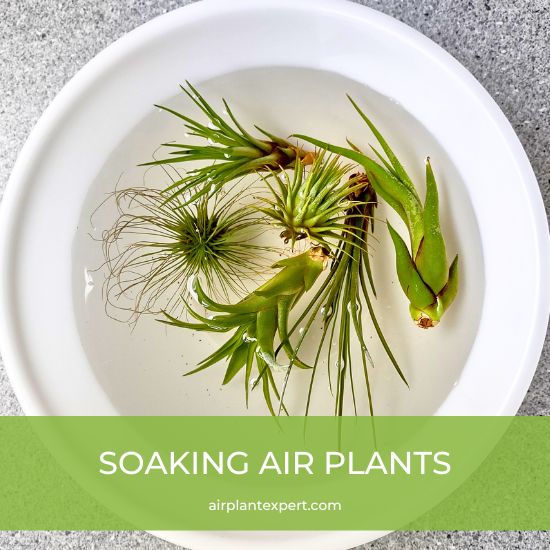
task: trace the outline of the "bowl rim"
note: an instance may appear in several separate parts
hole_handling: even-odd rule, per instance
[[[538,256],[534,260],[537,270],[539,283],[537,288],[538,304],[532,330],[525,345],[526,352],[518,376],[513,382],[506,401],[501,407],[501,414],[511,415],[516,413],[532,380],[544,341],[550,309],[550,286],[544,284],[550,274],[550,251],[547,219],[537,180],[524,150],[510,123],[490,95],[468,70],[453,57],[431,40],[402,22],[371,8],[346,0],[262,0],[261,9],[294,10],[311,9],[375,24],[406,38],[425,54],[438,60],[454,73],[483,106],[500,132],[512,154],[525,183],[536,236]],[[17,213],[24,198],[24,190],[35,160],[57,124],[71,111],[79,95],[104,71],[115,64],[124,54],[143,42],[164,32],[166,28],[202,21],[215,14],[253,10],[261,6],[256,0],[202,0],[159,16],[134,29],[111,44],[88,62],[69,80],[47,108],[29,135],[19,154],[8,181],[0,209],[0,266],[8,266],[13,253],[13,236],[18,224]],[[14,301],[11,296],[9,276],[0,278],[0,345],[7,374],[24,412],[29,415],[41,415],[46,413],[40,396],[23,366],[25,351],[11,321],[17,315]],[[364,534],[349,532],[349,544],[358,544],[365,538]]]
[[[372,23],[403,36],[426,54],[437,59],[454,72],[483,105],[504,138],[523,176],[527,189],[537,241],[538,257],[534,259],[537,266],[539,284],[537,290],[539,296],[537,312],[533,322],[534,328],[526,345],[527,352],[523,364],[533,366],[524,375],[502,408],[501,414],[515,414],[520,406],[534,374],[544,341],[550,310],[550,286],[541,283],[550,276],[550,253],[548,224],[539,186],[527,156],[509,121],[487,91],[460,62],[429,38],[395,18],[349,0],[262,0],[261,9],[292,10],[310,9]],[[15,162],[0,205],[0,266],[7,266],[13,253],[12,237],[17,225],[17,212],[33,161],[57,124],[71,109],[76,99],[100,73],[112,66],[128,51],[150,38],[159,35],[167,28],[204,20],[213,15],[258,9],[260,5],[252,0],[201,0],[158,16],[130,31],[105,48],[83,66],[63,87],[48,106],[30,133]],[[0,278],[0,346],[9,379],[25,413],[37,415],[45,414],[45,408],[39,404],[39,399],[20,364],[24,353],[10,321],[16,314],[7,276]]]

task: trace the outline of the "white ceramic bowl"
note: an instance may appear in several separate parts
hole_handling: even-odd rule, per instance
[[[92,202],[113,186],[112,176],[143,160],[136,153],[149,152],[165,128],[158,117],[151,120],[151,104],[171,100],[184,78],[203,86],[209,94],[228,94],[245,116],[266,118],[277,131],[286,131],[279,112],[283,109],[296,130],[329,134],[336,130],[360,137],[364,131],[342,96],[350,90],[369,104],[408,165],[422,166],[421,155],[432,154],[441,172],[444,227],[452,247],[460,251],[464,264],[461,298],[436,330],[407,348],[411,327],[403,328],[402,352],[421,350],[424,358],[409,369],[417,385],[429,389],[403,397],[382,375],[380,381],[403,407],[381,407],[387,414],[515,415],[529,385],[539,357],[548,319],[550,266],[548,228],[538,186],[526,156],[508,121],[481,85],[453,58],[416,31],[378,12],[340,0],[205,0],[155,19],[125,36],[88,63],[59,94],[33,131],[16,164],[3,201],[0,234],[0,336],[4,361],[18,398],[27,414],[200,414],[207,385],[194,392],[201,398],[194,403],[188,393],[189,409],[157,408],[157,402],[176,403],[177,394],[155,399],[175,386],[170,369],[143,364],[136,371],[135,387],[117,350],[129,353],[136,342],[109,341],[110,326],[85,312],[86,281],[80,271],[89,249],[81,246]],[[376,537],[377,533],[169,533],[162,536],[194,548],[254,548],[261,547],[346,548]],[[406,306],[399,291],[392,290],[393,309]],[[214,410],[238,414],[237,408]],[[125,386],[116,376],[124,372]]]

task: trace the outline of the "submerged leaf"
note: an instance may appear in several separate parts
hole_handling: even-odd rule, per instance
[[[426,160],[426,196],[424,208],[424,236],[415,260],[418,270],[426,284],[429,286],[436,295],[441,291],[447,282],[448,274],[445,243],[441,231],[439,223],[438,190],[429,159]]]
[[[231,356],[222,384],[223,386],[230,382],[239,371],[245,366],[247,359],[249,351],[249,346],[243,343],[235,350]]]
[[[429,287],[425,284],[417,270],[405,243],[398,233],[394,229],[388,222],[388,227],[395,249],[397,274],[402,288],[405,294],[413,306],[418,309],[422,310],[435,303],[436,299]]]
[[[441,303],[441,315],[445,312],[454,300],[457,294],[459,281],[459,256],[456,255],[449,269],[448,280],[446,285],[439,294],[438,297]]]

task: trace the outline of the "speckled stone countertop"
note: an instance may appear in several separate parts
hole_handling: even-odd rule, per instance
[[[550,0],[518,0],[505,2],[492,0],[360,0],[364,4],[391,15],[417,29],[438,43],[465,65],[493,96],[511,122],[525,148],[535,171],[548,211],[550,204]],[[2,192],[17,155],[31,129],[45,108],[61,88],[89,59],[126,32],[156,16],[190,2],[183,0],[108,0],[100,2],[93,0],[3,0],[0,4],[0,193]],[[431,550],[436,548],[455,549],[545,549],[550,547],[550,534],[538,532],[428,532],[424,533],[393,533],[369,545],[369,549]],[[142,532],[113,533],[109,532],[0,532],[0,549],[5,550],[25,549],[98,550],[149,549],[168,550],[177,548]],[[536,375],[520,410],[523,415],[550,415],[550,343],[548,337]],[[22,413],[0,360],[0,415],[18,415]]]

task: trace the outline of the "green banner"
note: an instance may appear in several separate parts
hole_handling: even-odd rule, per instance
[[[199,530],[384,530],[388,529],[550,530],[550,419],[545,417],[314,417],[306,418],[234,417],[0,417],[0,529],[94,530],[98,529]]]

